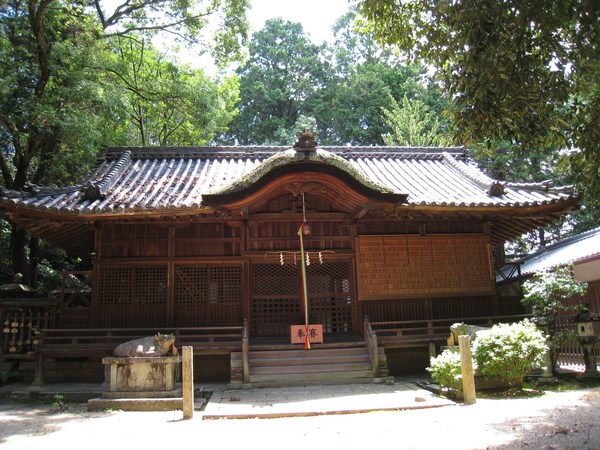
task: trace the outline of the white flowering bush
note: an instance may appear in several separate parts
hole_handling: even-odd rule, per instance
[[[447,392],[449,396],[454,397],[458,391],[462,390],[461,362],[460,353],[449,349],[446,349],[439,355],[430,359],[430,366],[425,369],[430,372],[433,379],[438,385],[439,383],[441,389]]]
[[[525,320],[519,323],[509,324],[497,324],[490,329],[479,332],[473,346],[473,356],[482,375],[500,377],[512,388],[522,388],[523,379],[534,369],[543,365],[543,356],[547,349],[543,333],[531,322]]]

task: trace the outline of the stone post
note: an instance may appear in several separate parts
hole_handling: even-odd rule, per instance
[[[461,366],[463,390],[464,403],[468,405],[476,402],[476,394],[471,349],[471,341],[469,335],[462,335],[458,337],[461,360]]]
[[[194,393],[193,370],[193,347],[189,346],[182,346],[182,384],[183,406],[183,419],[190,419],[193,417],[194,407]]]

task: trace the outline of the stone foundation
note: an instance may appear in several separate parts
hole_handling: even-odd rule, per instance
[[[110,368],[110,393],[118,392],[122,393],[133,392],[162,392],[174,390],[181,357],[177,356],[165,356],[161,357],[106,357],[101,361]]]

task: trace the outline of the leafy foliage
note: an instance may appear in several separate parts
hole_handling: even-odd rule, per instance
[[[449,396],[454,396],[457,392],[462,390],[462,378],[461,357],[459,352],[447,349],[437,356],[430,359],[430,366],[425,369],[431,373],[433,380],[440,385],[440,388],[446,391]]]
[[[335,41],[332,47],[328,50],[331,55],[330,60],[334,62],[332,77],[317,97],[315,115],[319,128],[320,135],[324,137],[324,143],[335,145],[383,145],[387,143],[385,136],[389,134],[394,135],[394,124],[385,115],[384,110],[394,111],[395,105],[403,106],[403,98],[424,106],[414,113],[424,112],[436,117],[439,121],[442,129],[446,124],[446,120],[442,118],[442,111],[446,108],[446,104],[440,93],[439,88],[430,81],[423,67],[409,63],[398,55],[390,46],[381,46],[370,33],[361,33],[358,28],[358,20],[355,8],[351,8],[349,12],[338,20],[334,27]],[[403,143],[399,140],[390,143],[395,145]],[[424,119],[420,117],[414,118],[419,121]]]
[[[216,135],[224,130],[234,114],[234,104],[237,99],[238,88],[236,78],[226,76],[221,83],[209,79],[202,70],[175,63],[163,54],[157,51],[146,38],[129,35],[114,40],[112,60],[106,65],[107,77],[111,82],[111,88],[118,92],[122,110],[128,112],[126,119],[114,122],[120,123],[122,136],[115,136],[111,139],[120,139],[131,145],[149,146],[154,145],[164,146],[173,145],[205,145]]]
[[[424,102],[417,100],[410,102],[405,94],[402,100],[401,106],[395,99],[392,99],[392,109],[383,108],[383,112],[386,118],[386,121],[392,132],[382,135],[386,145],[419,146],[444,146],[451,145],[451,139],[447,134],[442,131],[442,126],[439,119]]]
[[[267,21],[264,28],[252,36],[249,61],[237,71],[240,78],[240,112],[232,124],[230,132],[223,135],[222,139],[227,143],[292,145],[286,137],[295,135],[301,116],[314,121],[320,145],[384,145],[383,136],[391,130],[383,115],[382,108],[392,110],[394,101],[400,101],[404,97],[422,102],[430,115],[440,118],[444,104],[436,87],[428,82],[423,68],[407,64],[392,53],[375,42],[371,36],[358,33],[354,24],[355,14],[352,10],[335,25],[336,41],[332,47],[312,44],[299,24],[278,19]],[[423,107],[414,113],[422,112]]]
[[[210,18],[217,19],[218,27],[215,52],[220,62],[238,56],[245,37],[247,0],[222,0],[172,1],[152,0],[128,1],[118,5],[108,1],[74,2],[63,0],[8,0],[0,4],[0,100],[0,170],[4,187],[21,191],[29,183],[50,185],[70,183],[81,179],[95,160],[102,144],[131,144],[132,134],[122,124],[130,115],[122,107],[130,105],[105,74],[105,69],[115,50],[109,46],[110,36],[137,36],[140,32],[151,33],[166,31],[192,42],[201,38],[199,31],[207,28]],[[225,126],[232,113],[236,87],[229,79],[220,84],[211,83],[204,75],[170,65],[157,63],[161,70],[160,84],[152,93],[154,97],[146,100],[160,103],[153,112],[155,121],[159,110],[166,117],[154,131],[156,141],[175,143],[176,139],[205,142]],[[36,272],[38,241],[14,225],[11,231],[10,252],[13,272],[21,272],[29,283]],[[190,108],[197,109],[194,119],[181,113],[182,109],[188,113]],[[167,102],[177,102],[181,109],[165,107]],[[147,114],[139,120],[145,124]]]
[[[445,91],[453,101],[452,113],[456,128],[456,140],[467,145],[483,143],[492,149],[498,143],[508,141],[527,152],[542,148],[573,148],[571,163],[580,185],[596,203],[600,189],[600,142],[597,124],[600,117],[600,73],[597,69],[597,62],[600,58],[600,3],[575,0],[463,0],[452,2],[441,0],[418,0],[403,2],[392,0],[360,0],[359,7],[375,36],[382,41],[399,47],[415,60],[434,66]]]
[[[538,271],[531,280],[526,281],[523,285],[524,296],[523,303],[532,307],[532,313],[543,325],[554,324],[557,317],[560,312],[570,312],[574,307],[566,302],[573,297],[585,295],[587,288],[587,283],[576,281],[572,275],[572,267],[567,266]]]
[[[282,144],[282,142],[274,142],[274,136],[288,136],[300,115],[311,116],[306,100],[313,97],[317,89],[324,84],[328,64],[319,57],[324,47],[312,44],[304,33],[300,24],[277,19],[267,20],[264,28],[253,34],[250,45],[250,59],[237,72],[240,78],[240,93],[239,114],[231,125],[231,129],[227,140],[241,144]]]
[[[246,12],[250,5],[250,0],[140,0],[117,2],[105,0],[92,0],[96,20],[103,31],[103,35],[107,37],[162,33],[189,44],[203,44],[203,51],[210,51],[218,63],[224,64],[241,58],[248,31]]]
[[[491,329],[480,331],[473,345],[473,357],[477,364],[480,374],[488,376],[497,376],[506,381],[511,388],[521,388],[524,378],[535,368],[540,366],[543,362],[543,356],[546,351],[545,337],[539,329],[532,323],[526,320],[515,324],[502,324],[494,325]]]
[[[559,329],[557,325],[558,314],[575,313],[580,311],[581,304],[572,302],[574,297],[586,295],[587,289],[587,283],[576,281],[572,275],[572,270],[570,266],[554,268],[537,272],[531,280],[527,280],[523,285],[524,296],[522,300],[523,304],[531,307],[535,322],[548,334],[550,349],[550,358],[554,369],[557,357],[557,349],[567,340],[576,337],[572,330]]]

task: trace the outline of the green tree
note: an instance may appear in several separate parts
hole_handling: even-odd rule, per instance
[[[92,0],[90,4],[96,13],[94,16],[102,29],[104,37],[110,37],[165,32],[170,36],[191,45],[201,43],[200,52],[209,51],[218,63],[225,63],[240,59],[247,36],[248,26],[246,12],[250,5],[250,0],[126,0],[121,3],[105,0]]]
[[[356,70],[344,77],[335,77],[320,94],[316,102],[315,113],[319,127],[320,134],[323,138],[324,143],[342,145],[348,144],[357,145],[379,145],[383,144],[382,134],[386,131],[381,110],[383,106],[389,105],[391,96],[391,89],[382,78],[380,72],[386,69],[383,65],[373,65],[359,66]]]
[[[130,36],[120,37],[115,41],[113,62],[106,69],[114,87],[120,94],[120,100],[128,114],[128,126],[120,131],[126,135],[130,145],[135,144],[142,146],[157,145],[202,145],[207,143],[219,133],[225,130],[228,123],[234,115],[234,104],[238,97],[237,77],[232,76],[223,78],[221,82],[212,81],[199,69],[193,69],[186,65],[176,64],[164,54],[157,51],[146,38]]]
[[[111,35],[127,35],[137,31],[155,32],[165,30],[187,37],[192,36],[214,16],[231,26],[231,30],[220,27],[218,32],[220,40],[218,55],[221,60],[227,55],[235,54],[243,37],[247,0],[200,1],[192,3],[155,0],[127,1],[108,13],[102,7],[104,2],[96,1],[89,4],[62,0],[8,0],[0,4],[0,92],[0,166],[3,185],[10,189],[23,190],[29,182],[48,184],[69,182],[80,175],[95,158],[100,143],[110,141],[103,133],[113,129],[106,121],[124,115],[110,102],[119,97],[110,86],[105,86],[102,69],[107,50],[106,38]],[[23,274],[29,283],[35,271],[37,240],[30,239],[24,230],[13,225],[11,237],[12,270]],[[30,248],[29,259],[26,245],[28,241]]]
[[[402,100],[401,106],[395,99],[392,99],[392,109],[383,108],[383,112],[385,116],[387,125],[391,128],[391,132],[383,135],[383,139],[386,145],[419,146],[446,146],[451,144],[451,140],[448,134],[443,132],[439,119],[424,102],[417,100],[410,102],[405,94]]]
[[[79,5],[60,2],[45,2],[14,0],[2,3],[0,14],[0,58],[4,62],[0,67],[0,133],[3,146],[0,152],[0,164],[3,185],[10,189],[23,190],[29,182],[47,184],[72,181],[71,176],[80,175],[83,168],[96,157],[94,151],[101,135],[99,122],[102,106],[101,79],[93,68],[103,50],[98,38],[99,29]],[[26,244],[33,250],[40,248],[37,240],[29,237],[23,229],[12,226],[10,249],[13,272],[21,272],[30,283],[38,259],[34,255],[28,260]]]
[[[405,95],[410,100],[424,103],[439,118],[446,105],[436,86],[431,83],[423,67],[409,64],[388,46],[382,46],[369,34],[360,32],[357,23],[356,11],[352,7],[349,12],[340,18],[334,26],[335,42],[328,51],[331,53],[330,60],[335,62],[334,69],[325,86],[317,95],[314,110],[323,143],[342,145],[348,144],[359,145],[381,145],[385,143],[383,136],[391,132],[390,124],[384,114],[383,110],[393,111],[394,102],[401,103]],[[445,121],[440,119],[440,125],[445,125]]]
[[[582,305],[573,302],[574,297],[586,295],[587,289],[587,283],[580,282],[574,279],[572,273],[572,267],[565,266],[537,272],[531,280],[526,281],[523,285],[523,295],[522,304],[530,306],[537,325],[545,331],[548,336],[550,347],[550,359],[553,371],[555,371],[557,356],[557,350],[566,340],[575,337],[572,330],[559,329],[557,321],[560,314],[577,313]]]
[[[250,50],[250,59],[238,72],[240,79],[240,113],[223,139],[228,143],[290,145],[293,141],[283,140],[299,131],[295,128],[302,116],[314,119],[319,143],[323,145],[383,145],[383,135],[390,131],[381,108],[391,109],[393,99],[400,101],[406,94],[409,99],[422,101],[439,116],[445,105],[434,85],[429,82],[423,68],[415,65],[408,66],[394,53],[378,44],[371,36],[359,33],[355,25],[355,12],[351,9],[334,26],[336,41],[331,47],[311,44],[300,25],[278,19],[267,22],[264,28],[253,35]]]
[[[320,58],[325,47],[312,44],[303,31],[301,24],[289,22],[280,18],[267,21],[263,29],[253,34],[250,45],[250,58],[237,72],[240,78],[240,93],[239,114],[231,125],[230,132],[223,138],[228,141],[246,145],[275,144],[290,145],[294,142],[275,142],[275,136],[285,136],[301,115],[312,116],[307,101],[324,83],[328,64]]]
[[[463,0],[452,2],[437,0],[418,0],[403,2],[392,0],[360,0],[360,10],[369,22],[369,28],[378,39],[397,46],[415,60],[434,66],[446,92],[452,100],[453,119],[456,125],[456,140],[468,145],[483,143],[491,147],[500,142],[508,141],[525,150],[544,148],[573,148],[572,165],[578,176],[577,181],[596,202],[600,195],[600,132],[597,126],[600,116],[600,73],[597,69],[600,58],[600,3],[575,0]]]

